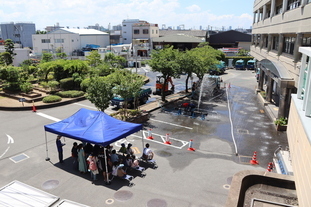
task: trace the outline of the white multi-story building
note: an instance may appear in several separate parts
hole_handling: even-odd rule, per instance
[[[147,57],[149,56],[151,52],[153,47],[152,43],[152,39],[156,37],[159,37],[159,31],[158,24],[152,24],[145,21],[141,21],[141,22],[133,24],[133,32],[132,30],[133,36],[133,48],[136,55],[143,57]]]
[[[274,103],[279,106],[278,115],[288,117],[287,135],[289,145],[290,157],[293,168],[296,190],[300,207],[307,207],[311,206],[311,199],[310,195],[311,189],[311,119],[311,0],[254,0],[254,7],[253,39],[251,49],[251,55],[259,60],[260,76],[258,87],[261,90],[265,89],[267,94],[266,100]]]
[[[86,47],[91,46],[96,46],[96,48],[105,47],[110,44],[109,34],[104,32],[93,29],[59,29],[46,34],[36,34],[32,36],[33,46],[33,50],[36,56],[41,56],[43,52],[55,53],[56,51],[60,51],[65,53],[69,56],[77,56],[77,54],[82,52]]]
[[[252,38],[251,55],[259,61],[258,67],[261,69],[260,78],[258,82],[258,90],[266,90],[266,101],[275,104],[278,109],[278,114],[276,118],[284,117],[288,117],[291,99],[291,93],[296,91],[297,87],[301,64],[300,59],[301,55],[297,49],[301,46],[311,46],[311,0],[255,0],[253,9],[254,13],[254,17],[252,33]]]
[[[132,28],[133,24],[138,23],[141,21],[138,19],[125,19],[127,20],[123,20],[122,25],[122,42],[120,43],[127,44],[131,44],[132,42],[133,36],[133,32]]]
[[[304,207],[311,206],[311,196],[310,198],[311,187],[311,127],[310,129],[311,123],[311,47],[300,47],[298,52],[302,53],[301,67],[299,74],[299,79],[298,83],[297,94],[292,95],[290,110],[288,121],[287,134],[292,164],[294,173],[296,189],[298,197],[299,206]]]

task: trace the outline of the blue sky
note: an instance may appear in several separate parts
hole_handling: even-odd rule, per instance
[[[204,30],[209,26],[215,28],[227,27],[248,29],[251,25],[253,16],[252,11],[254,1],[250,0],[241,0],[237,1],[229,0],[118,0],[114,1],[110,0],[9,0],[1,1],[0,14],[0,22],[29,22],[36,23],[36,30],[42,30],[47,26],[53,26],[58,22],[61,26],[78,27],[83,28],[92,25],[98,24],[107,28],[109,24],[114,25],[121,24],[123,19],[136,19],[145,20],[151,23],[158,23],[160,28],[165,24],[166,27],[171,26],[175,28],[180,25],[184,25],[185,29],[199,29],[201,25]]]

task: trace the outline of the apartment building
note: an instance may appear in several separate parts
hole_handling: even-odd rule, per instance
[[[26,22],[15,22],[17,23],[11,22],[7,22],[9,23],[0,23],[0,36],[3,40],[10,39],[15,43],[21,45],[21,47],[32,47],[32,35],[36,33],[35,25],[34,23]]]
[[[300,59],[301,55],[298,49],[301,46],[311,46],[311,0],[255,0],[253,9],[254,13],[252,36],[251,55],[259,61],[258,68],[260,68],[260,78],[258,82],[258,90],[262,90],[266,91],[266,101],[274,104],[278,110],[278,115],[274,118],[288,117],[291,100],[291,94],[296,92],[297,89],[301,63]]]
[[[153,46],[152,45],[152,39],[156,37],[159,37],[159,29],[157,24],[152,24],[145,21],[141,21],[138,23],[136,23],[132,25],[133,32],[132,30],[132,32],[133,44],[136,55],[143,57],[148,57],[150,54]]]

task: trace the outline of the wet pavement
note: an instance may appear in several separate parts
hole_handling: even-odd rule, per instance
[[[193,101],[176,94],[176,100],[161,108],[157,102],[153,105],[149,105],[150,119],[144,126],[144,131],[132,135],[115,143],[113,148],[118,149],[122,143],[132,143],[137,156],[141,156],[142,148],[142,141],[150,143],[152,149],[155,153],[155,158],[159,167],[155,169],[142,163],[147,168],[145,177],[134,176],[134,186],[130,188],[125,181],[116,179],[109,185],[105,185],[101,177],[93,185],[88,174],[82,174],[72,169],[70,151],[72,144],[75,140],[67,139],[64,149],[64,156],[65,164],[58,163],[57,153],[55,145],[55,138],[53,134],[47,134],[47,145],[45,144],[43,126],[68,117],[82,107],[97,109],[87,100],[65,106],[39,110],[35,113],[30,111],[16,112],[1,111],[1,124],[0,128],[2,132],[0,150],[0,164],[7,167],[0,169],[0,187],[12,181],[17,180],[57,196],[63,199],[67,199],[91,206],[152,206],[219,207],[225,204],[233,175],[242,170],[254,170],[265,171],[268,163],[272,161],[273,153],[278,145],[287,146],[286,133],[276,131],[272,122],[264,112],[256,97],[255,90],[256,81],[252,71],[240,71],[230,70],[221,77],[226,84],[230,84],[230,89],[222,88],[222,95],[212,100],[202,100],[199,111],[193,116],[186,114],[179,114],[177,109],[182,102]],[[250,165],[250,161],[255,150],[259,165]],[[10,158],[23,154],[27,158],[16,163]],[[152,129],[153,140],[147,140],[148,129]],[[193,140],[193,147],[195,151],[188,151],[189,140]],[[172,145],[164,144],[168,133]],[[45,161],[46,153],[49,153],[50,161]],[[202,112],[209,114],[202,120]]]

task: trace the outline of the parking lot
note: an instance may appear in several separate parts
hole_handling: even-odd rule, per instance
[[[144,126],[144,130],[134,134],[113,144],[115,149],[119,149],[121,143],[132,143],[137,156],[141,155],[144,143],[148,142],[155,153],[155,159],[159,167],[157,169],[147,168],[145,178],[137,177],[133,180],[134,186],[129,188],[125,180],[114,180],[111,185],[105,185],[102,178],[92,185],[89,174],[84,175],[73,170],[71,165],[70,150],[74,140],[66,138],[62,141],[66,143],[64,150],[65,164],[59,164],[58,160],[54,134],[47,133],[47,145],[45,145],[45,138],[44,125],[67,118],[81,108],[96,109],[88,100],[60,107],[38,110],[36,114],[31,111],[1,112],[0,162],[2,166],[0,176],[0,186],[4,186],[14,180],[20,181],[56,196],[90,206],[146,206],[150,207],[161,206],[204,206],[213,207],[224,206],[233,174],[243,170],[266,170],[267,165],[272,159],[274,150],[280,145],[287,145],[286,134],[277,132],[272,123],[259,105],[254,92],[256,83],[255,74],[251,71],[241,71],[229,70],[221,77],[225,82],[230,84],[230,88],[220,97],[211,101],[203,101],[201,108],[209,113],[204,120],[199,116],[192,117],[188,115],[178,114],[175,108],[181,103],[188,100],[181,100],[154,111],[150,115],[150,120]],[[249,162],[255,150],[260,165],[250,165]],[[188,151],[189,140],[193,140],[193,147],[195,151]],[[24,159],[14,162],[14,156],[23,155]],[[164,144],[168,135],[172,145]],[[146,139],[151,132],[154,140]],[[105,112],[110,114],[114,110],[110,108]],[[51,161],[44,161],[48,155]],[[53,183],[47,187],[46,183]]]

